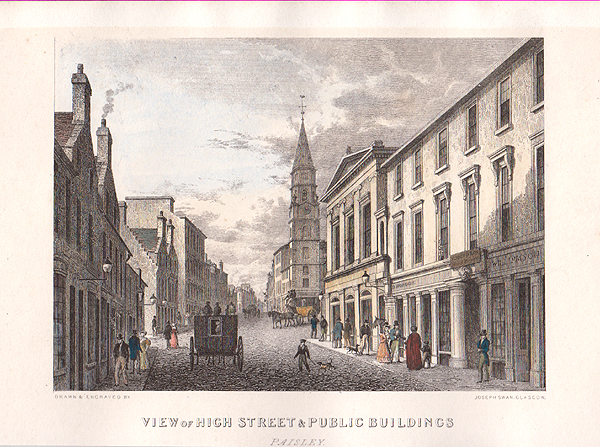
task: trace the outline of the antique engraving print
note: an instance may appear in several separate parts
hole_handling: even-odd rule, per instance
[[[64,36],[54,42],[54,208],[53,389],[56,394],[73,391],[542,391],[546,390],[544,138],[544,38],[137,38],[70,39]]]

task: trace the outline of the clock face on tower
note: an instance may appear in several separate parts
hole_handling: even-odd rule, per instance
[[[304,205],[303,209],[303,213],[305,214],[309,214],[310,212],[310,207],[307,203],[306,205]]]

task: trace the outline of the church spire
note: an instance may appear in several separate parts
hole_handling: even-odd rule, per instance
[[[314,170],[314,166],[311,155],[306,134],[304,123],[304,109],[305,107],[303,103],[304,95],[301,95],[302,104],[299,106],[301,109],[301,125],[299,138],[294,161],[293,166],[292,172],[298,169],[308,168]]]

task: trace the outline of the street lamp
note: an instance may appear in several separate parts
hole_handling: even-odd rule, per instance
[[[148,306],[156,304],[157,299],[156,298],[154,294],[151,297],[148,303],[144,302],[144,295],[141,291],[140,293],[138,293],[139,300],[141,303],[142,301],[144,306]]]
[[[112,263],[107,257],[103,263],[102,268],[102,269],[105,274],[109,274],[112,270]],[[104,281],[105,279],[104,275],[103,273],[102,278],[80,278],[81,281],[91,280],[94,281]]]
[[[319,302],[319,312],[322,313],[322,301],[324,297],[324,295],[322,291],[320,291],[318,296]]]
[[[370,277],[366,271],[365,271],[361,278],[362,278],[363,285],[366,287],[372,287],[378,290],[386,292],[383,286],[378,286],[377,283],[377,277],[373,283],[369,283]]]

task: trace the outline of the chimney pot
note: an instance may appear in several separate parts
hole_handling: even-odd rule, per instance
[[[83,73],[84,71],[84,67],[82,63],[81,63],[77,65],[77,72],[79,73]]]
[[[102,119],[101,120],[101,127],[106,127],[106,119],[104,118]]]

